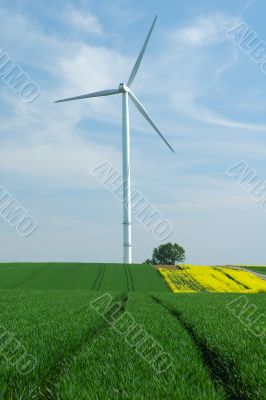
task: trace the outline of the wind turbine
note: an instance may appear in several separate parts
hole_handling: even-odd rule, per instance
[[[127,83],[120,83],[117,89],[104,90],[83,95],[64,99],[56,101],[55,103],[98,97],[122,94],[122,147],[123,169],[123,237],[124,255],[123,259],[126,264],[132,264],[132,251],[131,228],[131,182],[130,159],[130,140],[129,117],[129,110],[128,101],[129,97],[139,111],[161,138],[173,153],[173,149],[157,127],[141,103],[133,93],[131,89],[131,86],[135,78],[138,71],[152,32],[157,19],[157,15],[153,22],[143,46],[133,68]]]

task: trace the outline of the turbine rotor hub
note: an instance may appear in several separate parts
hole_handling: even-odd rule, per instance
[[[119,90],[120,90],[125,93],[125,92],[129,92],[130,90],[126,84],[124,83],[120,83],[119,86]]]

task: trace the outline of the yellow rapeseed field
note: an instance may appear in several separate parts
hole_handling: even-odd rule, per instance
[[[184,264],[176,267],[176,269],[159,268],[160,273],[161,273],[171,290],[175,293],[217,292],[238,293],[251,293],[266,292],[266,281],[258,277],[252,273],[241,270],[236,270],[231,268],[223,267],[197,266]]]

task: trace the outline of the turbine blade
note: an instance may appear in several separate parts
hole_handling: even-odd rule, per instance
[[[57,103],[83,99],[96,97],[107,96],[121,93],[122,91],[119,89],[112,89],[110,90],[105,90],[88,94],[83,95],[75,97],[68,98],[56,101],[54,102]]]
[[[158,134],[165,143],[170,149],[174,154],[174,150],[159,130],[155,124],[152,120],[143,106],[140,102],[134,95],[130,90],[129,95],[136,107],[144,117]]]
[[[128,81],[127,86],[130,87],[130,86],[133,82],[137,73],[142,60],[144,54],[149,41],[151,35],[155,24],[157,19],[157,16],[156,16],[153,22],[147,37],[142,48],[134,66]]]

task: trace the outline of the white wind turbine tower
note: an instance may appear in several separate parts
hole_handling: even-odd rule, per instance
[[[141,103],[132,92],[131,87],[139,68],[148,43],[157,19],[157,15],[153,22],[147,37],[137,59],[127,83],[120,83],[118,89],[110,89],[74,97],[63,99],[55,102],[55,103],[77,100],[118,94],[122,94],[122,147],[123,169],[123,235],[124,257],[124,263],[128,264],[132,264],[132,252],[131,229],[131,184],[130,161],[130,136],[129,121],[128,98],[130,97],[136,107],[170,149],[174,153],[173,149],[159,130]]]

